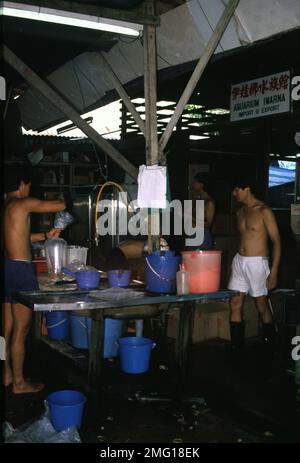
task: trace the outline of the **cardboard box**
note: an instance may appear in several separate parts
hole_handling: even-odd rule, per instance
[[[192,331],[192,343],[195,343],[211,339],[218,338],[230,341],[229,307],[229,303],[225,302],[216,302],[212,301],[205,304],[199,304],[198,308],[195,310]],[[257,337],[259,333],[259,320],[258,313],[255,306],[254,301],[251,297],[246,297],[244,308],[245,338]],[[174,339],[177,339],[178,327],[179,309],[174,310],[169,316],[168,323],[167,336]]]
[[[192,331],[192,343],[196,343],[205,340],[216,338],[218,337],[218,314],[225,310],[229,311],[226,303],[212,301],[205,304],[199,304],[197,309],[195,310]],[[178,331],[178,322],[180,307],[174,310],[170,315],[169,313],[168,323],[167,336],[176,340]]]

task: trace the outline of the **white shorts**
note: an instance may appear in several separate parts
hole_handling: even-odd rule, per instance
[[[246,294],[248,293],[253,297],[263,296],[268,294],[268,290],[266,284],[267,278],[270,273],[269,264],[269,259],[266,257],[254,256],[256,257],[247,257],[236,254],[232,262],[231,275],[228,286],[228,289],[238,291]]]

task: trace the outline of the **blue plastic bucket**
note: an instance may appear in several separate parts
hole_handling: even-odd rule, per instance
[[[91,325],[92,321],[91,318],[86,317],[82,316],[71,315],[71,341],[73,346],[80,349],[88,349],[89,347],[91,336]],[[122,336],[123,328],[123,320],[105,319],[104,322],[104,348],[103,357],[106,358],[118,357],[119,347],[116,341]]]
[[[69,339],[70,327],[69,317],[66,311],[56,311],[52,312],[47,312],[46,315],[47,328],[48,332],[48,337],[52,340],[65,340]]]
[[[68,428],[74,426],[80,429],[81,425],[84,408],[85,403],[87,399],[82,393],[78,391],[68,390],[62,390],[50,394],[46,399],[46,401],[49,407],[50,414],[50,418],[53,426],[57,432],[63,431],[63,430]]]
[[[79,289],[96,289],[99,287],[100,281],[100,273],[96,270],[82,270],[75,272],[70,271],[67,267],[63,267],[62,270],[66,274],[76,278],[76,282]]]
[[[171,251],[159,252],[161,251],[156,251],[151,254],[145,258],[146,260],[145,279],[146,277],[146,289],[151,292],[160,293],[176,293],[176,274],[179,269],[179,267],[181,260],[181,256],[175,256],[175,253]]]
[[[100,273],[97,271],[90,271],[86,270],[88,271],[79,271],[75,273],[77,285],[79,289],[96,289],[99,287],[100,281]]]
[[[118,270],[111,270],[107,272],[108,281],[108,285],[111,287],[115,286],[122,287],[128,286],[130,285],[131,277],[131,270],[128,270],[120,269]]]
[[[123,372],[133,374],[138,374],[147,372],[149,368],[152,349],[157,345],[151,340],[147,338],[141,337],[126,337],[119,339],[120,353],[120,358],[121,368]]]

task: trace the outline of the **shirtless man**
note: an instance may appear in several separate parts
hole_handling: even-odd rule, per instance
[[[239,348],[243,346],[244,330],[242,318],[242,310],[245,296],[248,292],[254,299],[256,307],[260,315],[262,322],[264,342],[268,344],[273,344],[275,333],[272,316],[268,307],[268,291],[276,287],[278,270],[281,253],[281,242],[276,220],[272,211],[266,204],[256,198],[249,181],[234,184],[233,196],[243,205],[239,210],[237,216],[240,235],[240,243],[239,252],[234,258],[232,264],[232,270],[228,288],[239,292],[239,294],[231,298],[230,302],[231,314],[230,322],[232,348]],[[269,240],[273,243],[271,267],[269,269]]]
[[[208,177],[207,174],[201,172],[196,174],[193,180],[192,187],[195,194],[194,200],[204,200],[204,238],[202,244],[199,246],[188,246],[187,249],[190,250],[211,250],[214,244],[211,229],[214,220],[215,214],[215,203],[213,199],[210,195],[207,190]],[[195,204],[193,206],[193,216],[192,221],[193,227],[197,227]],[[191,238],[196,237],[195,233]]]
[[[53,229],[46,233],[30,233],[30,213],[54,213],[66,209],[64,200],[43,201],[28,196],[31,184],[30,171],[25,168],[20,172],[20,165],[10,165],[5,170],[5,189],[6,197],[4,205],[4,219],[3,223],[4,229],[4,245],[5,261],[4,265],[5,287],[5,303],[3,304],[4,336],[6,343],[6,359],[3,373],[3,381],[5,386],[12,384],[13,393],[29,393],[41,391],[43,384],[35,384],[24,379],[23,370],[25,351],[25,341],[28,334],[32,318],[32,310],[25,306],[14,301],[11,293],[21,290],[38,290],[38,285],[31,259],[30,243],[52,238],[59,236],[60,230]]]

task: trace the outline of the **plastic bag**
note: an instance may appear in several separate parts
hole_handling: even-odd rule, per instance
[[[73,260],[71,263],[66,266],[69,270],[75,273],[75,272],[86,271],[93,271],[97,272],[98,271],[95,267],[83,264],[81,261],[77,260]]]
[[[60,211],[62,212],[57,212],[55,215],[54,224],[54,228],[58,229],[63,230],[74,222],[74,218],[69,212],[65,211]]]
[[[112,287],[107,289],[98,291],[95,291],[89,295],[89,296],[97,299],[108,300],[108,301],[113,300],[118,300],[143,297],[145,292],[141,292],[133,290],[129,288],[116,287]]]
[[[50,420],[49,410],[47,405],[45,402],[45,412],[38,420],[24,424],[15,430],[9,422],[4,422],[3,427],[4,442],[9,443],[82,443],[76,427],[71,427],[60,432],[57,432],[54,428]]]

